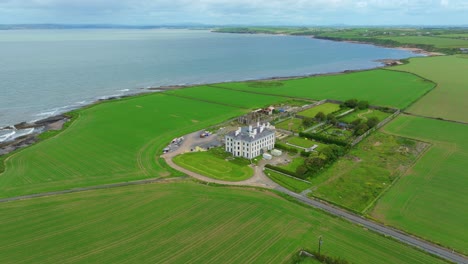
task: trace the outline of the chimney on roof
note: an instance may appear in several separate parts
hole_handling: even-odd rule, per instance
[[[252,131],[252,125],[249,125],[249,129],[248,132],[251,133]]]

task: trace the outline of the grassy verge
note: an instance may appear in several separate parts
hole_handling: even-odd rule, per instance
[[[309,188],[311,185],[307,183],[284,175],[268,169],[265,169],[265,174],[272,180],[278,184],[294,192],[299,193]]]

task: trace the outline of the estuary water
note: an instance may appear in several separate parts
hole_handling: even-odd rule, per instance
[[[397,59],[410,57],[416,55],[408,51],[375,47],[371,45],[356,44],[319,40],[308,37],[230,34],[215,33],[205,30],[179,30],[167,29],[145,30],[95,29],[75,30],[0,30],[0,127],[27,121],[37,120],[88,104],[107,97],[144,92],[146,87],[222,82],[284,76],[292,76],[372,68],[381,65],[374,60],[389,58]]]

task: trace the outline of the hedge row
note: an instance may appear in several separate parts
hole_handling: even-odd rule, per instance
[[[269,164],[265,165],[265,167],[276,171],[292,176],[299,179],[303,179],[307,176],[305,175],[302,176],[302,177],[295,172],[293,172],[283,168]]]
[[[300,132],[299,135],[299,136],[308,138],[323,142],[324,143],[335,144],[341,146],[347,147],[350,145],[347,141],[321,134],[311,133]]]
[[[299,150],[297,148],[283,144],[279,143],[275,143],[275,148],[279,149],[284,150],[291,153],[291,154],[295,154],[298,153]]]

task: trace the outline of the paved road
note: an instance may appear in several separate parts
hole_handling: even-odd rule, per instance
[[[409,245],[414,246],[425,251],[438,256],[456,263],[468,263],[468,259],[464,256],[455,253],[445,248],[440,247],[431,243],[414,237],[393,228],[388,227],[366,219],[354,214],[348,212],[342,209],[311,199],[290,191],[282,187],[278,187],[274,189],[293,197],[303,203],[323,210],[329,213],[343,218],[350,221],[361,225],[369,229],[384,235],[389,236]]]

